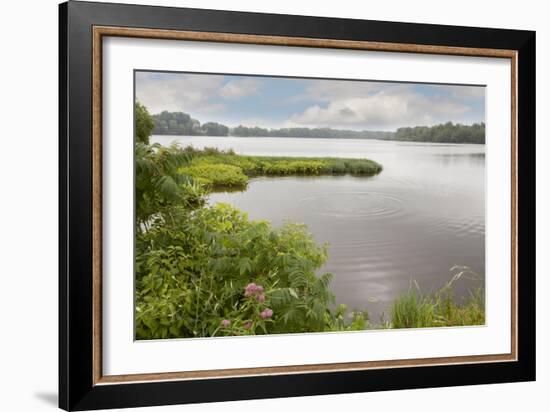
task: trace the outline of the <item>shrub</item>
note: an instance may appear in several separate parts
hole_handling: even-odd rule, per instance
[[[269,223],[250,221],[245,214],[225,204],[217,205],[175,215],[174,225],[157,220],[147,232],[139,235],[136,263],[136,331],[138,339],[252,334],[307,332],[358,328],[365,325],[365,319],[361,319],[362,314],[357,314],[350,325],[338,321],[330,308],[335,299],[329,289],[330,275],[317,276],[316,271],[327,259],[326,247],[318,245],[303,225],[287,224],[279,229],[273,229]],[[250,284],[261,286],[261,292],[247,293]]]

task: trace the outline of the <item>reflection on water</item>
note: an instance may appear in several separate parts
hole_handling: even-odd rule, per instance
[[[176,139],[184,145],[192,144],[196,147],[212,146],[232,149],[241,154],[284,156],[324,156],[374,159],[385,167],[380,175],[371,178],[344,176],[261,178],[252,179],[246,192],[211,194],[210,203],[227,202],[247,212],[252,219],[266,219],[279,226],[285,219],[305,223],[318,241],[329,243],[329,260],[321,270],[333,273],[332,287],[338,302],[355,309],[368,309],[373,321],[378,321],[383,314],[388,314],[389,305],[396,296],[408,288],[413,277],[426,292],[437,290],[450,279],[449,269],[454,265],[467,265],[480,274],[484,274],[485,194],[485,146],[390,142],[370,140],[306,139],[286,138],[179,137],[154,137],[154,141],[166,144]],[[472,284],[465,282],[454,285],[457,297],[465,295]]]

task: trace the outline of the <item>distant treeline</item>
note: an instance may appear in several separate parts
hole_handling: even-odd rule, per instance
[[[407,141],[430,142],[441,143],[468,143],[485,144],[485,123],[475,123],[471,125],[453,124],[451,121],[446,123],[429,127],[425,126],[410,127],[398,128],[390,140]]]
[[[272,129],[257,127],[247,127],[240,125],[238,127],[230,128],[222,124],[214,122],[209,122],[202,124],[188,114],[181,112],[164,112],[152,116],[155,124],[153,135],[217,136],[256,137],[288,137],[311,138],[334,138],[367,139],[451,143],[485,143],[485,123],[469,125],[454,124],[450,122],[430,127],[424,126],[398,128],[396,132],[380,131],[363,131],[343,130],[327,128],[309,128],[303,127]]]
[[[392,137],[393,132],[377,131],[361,131],[343,130],[327,128],[314,128],[298,127],[292,128],[270,129],[255,127],[238,126],[230,130],[230,135],[234,136],[245,137],[253,136],[262,137],[288,137],[311,138],[337,138],[360,139],[388,139]]]
[[[209,122],[201,125],[199,121],[193,118],[188,114],[181,112],[170,112],[164,111],[159,114],[152,115],[155,125],[152,133],[158,135],[181,135],[192,136],[196,135],[217,136],[227,136],[229,133],[229,129],[227,126],[213,122]]]

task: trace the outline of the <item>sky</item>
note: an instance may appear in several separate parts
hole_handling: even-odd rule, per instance
[[[183,111],[203,123],[213,121],[232,127],[240,125],[270,128],[295,127],[325,127],[354,130],[395,130],[400,127],[413,126],[427,126],[448,122],[467,124],[485,121],[485,88],[480,86],[445,85],[352,80],[303,79],[276,77],[138,71],[135,78],[136,99],[148,108],[150,113],[155,114],[165,111]]]

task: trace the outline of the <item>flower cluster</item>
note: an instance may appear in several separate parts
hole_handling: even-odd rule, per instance
[[[247,297],[254,297],[258,302],[262,303],[265,301],[265,297],[264,290],[263,286],[255,284],[256,283],[250,283],[245,287],[245,291],[244,296]]]
[[[265,308],[260,314],[260,317],[261,315],[262,319],[266,319],[272,317],[273,313],[273,310],[268,308]]]
[[[221,325],[226,328],[227,327],[229,327],[231,323],[231,321],[227,319],[225,319],[221,321]]]
[[[250,298],[254,299],[260,303],[264,303],[266,299],[263,286],[253,283],[249,283],[245,288],[244,296]],[[273,317],[273,310],[269,308],[265,308],[260,314],[261,319],[267,319]],[[252,325],[247,323],[245,326],[245,329],[249,329]]]

